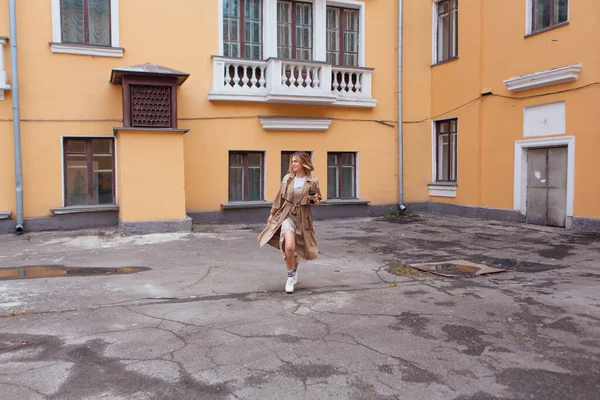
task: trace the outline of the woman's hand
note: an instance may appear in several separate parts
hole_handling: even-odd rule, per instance
[[[272,221],[273,216],[271,215],[270,215],[267,221],[267,225],[270,225]]]

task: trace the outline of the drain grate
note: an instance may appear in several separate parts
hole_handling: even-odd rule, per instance
[[[434,263],[416,264],[410,264],[409,266],[418,270],[446,277],[454,278],[459,277],[473,277],[501,272],[505,272],[505,269],[492,267],[482,264],[477,264],[464,260],[454,260],[450,261],[446,261]]]
[[[134,267],[130,266],[115,268],[95,268],[73,267],[68,267],[61,265],[41,265],[39,266],[28,266],[8,268],[0,268],[0,280],[26,279],[30,279],[54,277],[74,277],[78,276],[111,275],[131,274],[151,270],[147,267]]]

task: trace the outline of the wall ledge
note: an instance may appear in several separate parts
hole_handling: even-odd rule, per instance
[[[532,73],[507,79],[502,82],[504,83],[510,91],[523,91],[536,88],[570,82],[578,80],[579,74],[583,67],[583,63],[581,63],[543,71],[541,71]]]
[[[71,214],[84,213],[105,212],[112,211],[119,211],[119,205],[94,205],[90,206],[71,206],[49,209],[55,215]]]
[[[429,196],[432,197],[442,197],[455,198],[457,190],[457,184],[450,182],[437,182],[428,184]]]
[[[262,208],[270,208],[273,203],[265,201],[242,201],[238,202],[232,202],[220,204],[223,210],[243,209]]]
[[[97,46],[81,44],[62,43],[50,42],[50,45],[52,53],[63,54],[84,55],[91,56],[114,57],[118,58],[123,57],[124,49],[120,47]]]
[[[260,122],[264,130],[291,131],[325,131],[329,129],[332,119],[324,118],[300,117],[272,116],[260,116]]]
[[[0,220],[5,219],[10,219],[11,215],[12,215],[12,211],[0,211]]]
[[[187,129],[165,128],[149,128],[151,127],[146,128],[126,127],[113,127],[113,131],[115,136],[120,132],[145,132],[168,133],[179,133],[184,134],[190,131]]]
[[[337,199],[333,199],[329,200],[325,200],[320,202],[320,205],[329,206],[335,206],[356,205],[368,205],[370,202],[370,200],[352,199],[347,199],[343,200]]]

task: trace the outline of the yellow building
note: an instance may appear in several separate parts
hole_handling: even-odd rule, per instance
[[[292,151],[309,151],[327,203],[315,211],[315,217],[383,215],[403,204],[413,211],[428,210],[600,232],[600,180],[594,177],[600,163],[594,153],[599,146],[600,54],[598,50],[600,3],[595,0],[187,0],[136,2],[123,0],[0,0],[0,102],[0,228],[1,232],[119,225],[124,232],[189,230],[192,223],[264,221]]]
[[[3,61],[0,88],[5,100],[0,102],[0,228],[4,231],[54,229],[117,225],[127,232],[189,230],[193,222],[265,221],[291,151],[310,151],[327,201],[315,217],[365,215],[388,212],[398,202],[397,49],[398,6],[396,1],[316,0],[146,0],[139,2],[120,0],[0,0],[0,33],[11,37],[1,40]],[[15,134],[12,99],[19,96],[20,130]],[[10,3],[16,3],[16,34],[10,35]],[[11,74],[12,52],[18,53],[18,83]],[[23,162],[15,164],[14,139],[18,134]]]
[[[598,50],[600,3],[596,0],[441,0],[411,1],[404,1],[403,106],[404,201],[412,210],[431,210],[465,215],[524,221],[534,224],[569,227],[581,231],[600,231],[600,180],[596,175],[600,165],[600,158],[595,153],[600,147],[600,54]]]

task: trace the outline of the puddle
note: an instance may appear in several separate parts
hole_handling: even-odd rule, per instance
[[[120,275],[136,273],[151,270],[147,267],[133,267],[131,266],[115,268],[94,268],[68,267],[61,265],[43,265],[39,266],[30,266],[7,268],[0,268],[0,280],[25,279],[30,279],[56,277],[70,277]]]
[[[507,270],[500,268],[496,268],[481,264],[477,264],[463,260],[453,260],[444,262],[424,264],[414,264],[409,266],[411,267],[426,272],[446,277],[472,277],[500,272],[504,272]]]

